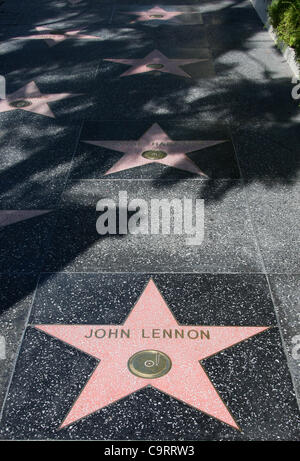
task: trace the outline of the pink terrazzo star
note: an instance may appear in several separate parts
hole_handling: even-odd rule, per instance
[[[124,72],[120,77],[130,76],[135,74],[139,74],[148,72],[157,71],[164,73],[168,73],[184,77],[191,78],[191,76],[181,69],[179,66],[182,66],[209,60],[207,59],[170,59],[168,58],[158,50],[154,50],[142,59],[120,59],[108,58],[103,60],[132,66],[131,68]]]
[[[147,386],[151,386],[235,428],[240,429],[211,382],[200,361],[268,329],[270,327],[252,326],[243,327],[237,326],[185,326],[179,325],[152,280],[150,280],[138,301],[123,325],[35,325],[36,328],[98,359],[100,362],[87,382],[62,424],[62,428],[123,398]],[[149,351],[165,354],[171,359],[171,366],[163,376],[153,378],[136,376],[129,368],[129,361],[136,352]],[[148,370],[156,364],[144,363]],[[174,330],[178,330],[181,334],[177,337]],[[128,333],[122,336],[122,330]],[[201,330],[205,336],[200,337]],[[164,331],[170,332],[165,336]],[[197,331],[199,336],[195,339]]]
[[[39,26],[34,28],[38,32],[42,32],[38,34],[26,36],[15,37],[14,40],[27,39],[40,40],[44,39],[50,48],[68,39],[95,40],[101,40],[101,37],[97,36],[84,34],[81,30],[63,31],[56,31],[55,29],[43,26]]]
[[[32,81],[21,88],[15,92],[7,95],[6,100],[0,100],[0,112],[6,112],[15,110],[19,109],[50,117],[55,118],[55,116],[49,107],[48,103],[80,95],[78,94],[66,93],[42,94],[39,90],[37,86],[34,81]]]
[[[185,154],[189,153],[222,143],[226,142],[226,140],[181,141],[173,141],[162,129],[156,122],[151,128],[146,131],[140,139],[133,141],[83,141],[83,142],[94,145],[103,147],[121,152],[125,154],[122,158],[105,173],[106,175],[155,162],[207,177],[193,161]],[[158,159],[147,158],[147,154],[153,152],[165,157]]]
[[[45,214],[49,213],[52,210],[0,210],[0,227],[4,227],[19,222]]]
[[[171,11],[165,10],[159,7],[160,6],[156,6],[146,11],[139,11],[133,12],[131,13],[139,17],[135,20],[130,22],[134,23],[138,21],[143,21],[156,20],[167,21],[179,15],[182,15],[183,13],[179,11]]]

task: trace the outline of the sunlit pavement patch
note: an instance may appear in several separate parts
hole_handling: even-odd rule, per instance
[[[298,251],[299,243],[299,225],[300,211],[298,205],[300,201],[300,181],[291,181],[287,184],[276,184],[272,186],[269,181],[265,184],[251,184],[246,189],[246,194],[248,199],[250,212],[254,225],[267,273],[275,273],[297,274],[300,270],[300,264]]]
[[[209,121],[224,123],[230,112],[230,106],[224,106],[222,99],[222,87],[212,79],[208,79],[200,77],[198,81],[191,78],[181,77],[172,74],[152,71],[127,77],[120,78],[123,69],[123,65],[103,61],[100,65],[96,80],[97,88],[93,96],[94,105],[91,109],[91,113],[84,119],[89,120],[147,120],[151,119],[154,123],[163,120],[173,120],[188,119],[193,122],[197,120],[199,124]],[[128,104],[128,94],[132,95],[131,103]],[[145,84],[150,91],[145,92]],[[193,63],[193,74],[195,65]],[[104,79],[106,74],[108,78]]]
[[[22,336],[25,327],[25,323],[28,318],[30,308],[37,283],[37,274],[30,275],[14,274],[0,274],[0,282],[1,286],[0,299],[0,334],[4,340],[4,344],[0,345],[0,350],[5,353],[5,357],[1,357],[0,351],[0,406],[2,406],[9,381]]]
[[[6,358],[6,340],[4,336],[0,336],[0,360],[5,360]]]
[[[94,180],[70,182],[62,198],[58,219],[45,267],[47,271],[65,270],[70,271],[110,271],[141,272],[150,270],[184,272],[256,272],[262,270],[260,256],[257,251],[254,237],[248,215],[242,184],[236,180],[167,180],[153,180],[149,181],[137,180],[112,180],[107,179],[98,181]],[[204,199],[205,213],[205,233],[203,242],[198,246],[186,247],[186,234],[176,235],[172,233],[166,235],[149,233],[136,235],[131,234],[99,235],[96,228],[96,222],[101,213],[96,211],[96,204],[102,198],[114,200],[119,210],[119,191],[127,191],[129,201],[134,198],[143,199],[151,209],[150,199]]]
[[[81,4],[80,7],[83,3],[83,0],[67,0],[68,4],[73,5],[71,6],[75,6]]]
[[[286,275],[288,274],[282,274],[280,275],[272,275],[269,277],[272,294],[273,294],[275,307],[279,321],[287,355],[289,359],[290,368],[294,379],[294,383],[299,399],[300,395],[300,313],[299,306],[300,284],[300,276],[297,274]]]
[[[284,58],[279,59],[278,52],[273,43],[270,43],[262,48],[257,46],[256,42],[247,44],[242,50],[236,49],[228,49],[225,53],[223,48],[213,47],[212,52],[215,71],[217,76],[223,77],[227,79],[235,80],[236,82],[242,78],[248,80],[250,75],[252,80],[267,82],[271,79],[277,79],[286,76],[290,71],[289,67]]]
[[[205,30],[209,45],[214,48],[218,48],[223,50],[223,52],[229,51],[233,49],[239,49],[247,46],[253,43],[260,47],[267,47],[272,43],[272,39],[266,29],[264,30],[259,20],[257,23],[224,25],[207,25]]]
[[[28,81],[34,81],[42,93],[64,93],[66,92],[75,94],[82,93],[87,97],[93,94],[92,84],[95,79],[97,69],[99,62],[98,49],[96,45],[97,41],[91,40],[86,40],[80,41],[80,47],[74,46],[74,41],[67,40],[60,46],[49,48],[47,44],[40,40],[25,41],[15,40],[10,37],[4,42],[0,43],[1,63],[2,65],[1,72],[5,76],[7,85],[7,93],[10,92],[12,87],[17,89],[28,84]],[[80,98],[72,99],[72,103],[74,108],[81,105]],[[47,81],[52,84],[44,90],[44,85]],[[59,103],[66,104],[69,99],[64,99]],[[24,33],[24,29],[16,33],[20,34]]]
[[[299,429],[298,409],[278,331],[275,318],[266,280],[263,275],[154,275],[152,282],[151,275],[55,274],[44,274],[39,285],[30,321],[31,325],[25,336],[4,410],[1,428],[1,438],[38,439],[173,439],[190,440],[295,440]],[[162,377],[148,379],[136,376],[127,368],[135,353],[154,350],[167,355],[173,363]],[[210,398],[200,393],[201,386],[211,386]],[[189,345],[189,353],[185,355],[183,344]],[[182,388],[182,372],[188,376]],[[115,387],[116,376],[121,374],[119,385]],[[150,361],[161,360],[155,356],[146,364],[154,366]],[[181,368],[181,377],[175,375]],[[209,355],[204,361],[200,358]]]

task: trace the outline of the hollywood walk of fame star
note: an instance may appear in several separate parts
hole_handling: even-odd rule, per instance
[[[141,138],[135,141],[82,141],[86,143],[111,149],[122,152],[125,154],[119,161],[108,170],[105,174],[109,174],[155,162],[207,177],[193,161],[185,154],[188,153],[226,142],[226,140],[181,141],[173,141],[162,129],[156,122],[151,128],[147,130]]]
[[[39,216],[49,213],[52,210],[0,210],[0,227],[4,227],[13,224]]]
[[[68,39],[94,40],[101,40],[101,37],[92,35],[88,35],[80,32],[81,30],[64,31],[42,26],[35,27],[36,32],[42,32],[38,34],[26,36],[15,37],[14,40],[26,39],[41,40],[45,40],[49,47],[52,47]]]
[[[55,116],[51,110],[48,104],[49,102],[60,101],[60,100],[72,97],[78,96],[81,94],[64,93],[42,94],[37,86],[33,80],[23,87],[13,93],[7,95],[5,100],[0,100],[0,112],[6,112],[15,110],[19,109],[50,117],[55,118]]]
[[[135,20],[130,22],[134,23],[138,21],[143,21],[156,20],[167,21],[174,18],[175,17],[183,14],[182,12],[178,11],[170,11],[163,9],[158,6],[157,6],[145,11],[139,11],[133,12],[131,13],[139,17]]]
[[[180,66],[196,63],[204,61],[208,61],[208,59],[169,59],[162,53],[158,50],[154,50],[142,59],[119,59],[109,58],[103,59],[106,61],[118,63],[131,66],[131,68],[124,72],[121,77],[129,76],[148,72],[157,71],[164,73],[168,73],[188,78],[191,78],[191,76],[181,69]]]
[[[151,279],[119,332],[120,325],[33,325],[38,329],[98,359],[99,363],[67,415],[60,427],[65,427],[147,386],[151,386],[235,428],[240,429],[211,382],[200,361],[249,338],[269,328],[264,326],[184,326],[178,324],[152,279]],[[200,331],[204,332],[200,339]]]

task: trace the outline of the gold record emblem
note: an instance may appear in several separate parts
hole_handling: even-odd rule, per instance
[[[128,362],[128,367],[131,373],[136,376],[148,379],[158,378],[163,376],[169,372],[172,366],[171,359],[164,353],[160,351],[152,350],[144,350],[138,352],[131,356]]]
[[[151,64],[147,64],[146,67],[147,67],[154,70],[158,70],[163,68],[164,66],[163,64],[159,63],[149,63]]]
[[[142,154],[143,157],[150,160],[159,160],[165,158],[167,155],[167,153],[163,151],[159,150],[146,150],[148,151],[144,151]]]
[[[18,99],[20,100],[16,100],[9,103],[10,106],[13,107],[18,108],[22,108],[30,106],[32,103],[30,101],[26,100]]]

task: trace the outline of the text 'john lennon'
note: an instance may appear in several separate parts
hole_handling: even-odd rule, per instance
[[[157,328],[151,329],[142,329],[138,331],[134,330],[134,333],[130,329],[108,328],[109,329],[102,328],[97,329],[90,329],[89,333],[84,337],[89,339],[94,337],[100,339],[106,338],[111,339],[127,339],[138,334],[141,338],[148,339],[210,339],[210,330],[184,329],[161,329]]]

